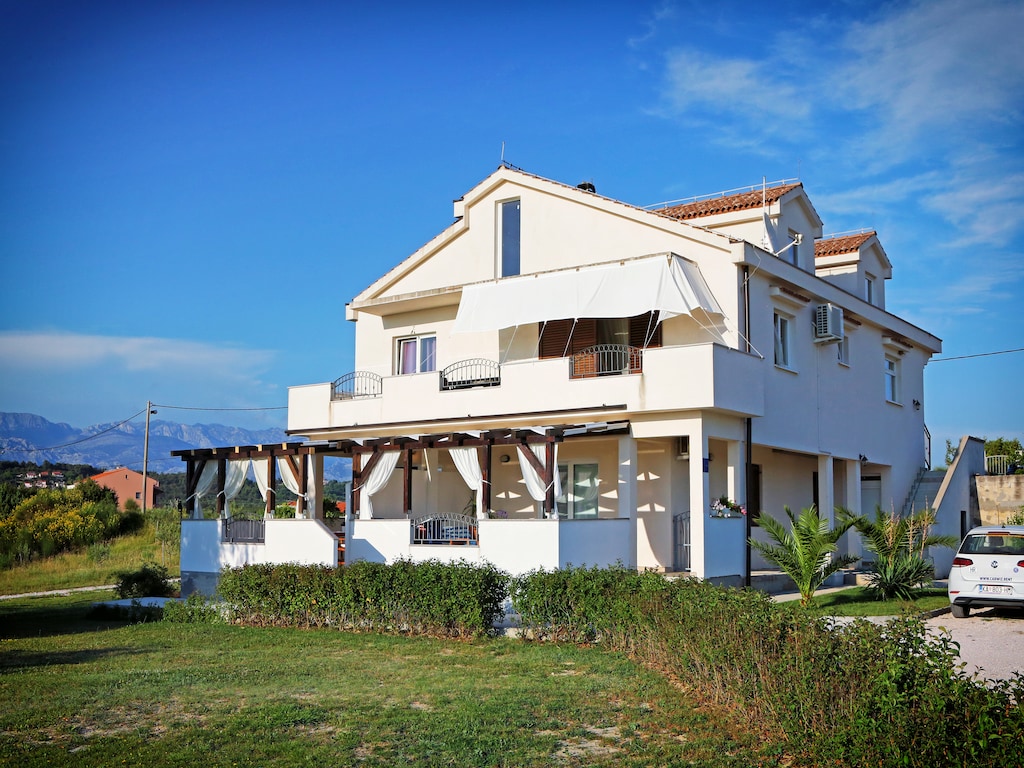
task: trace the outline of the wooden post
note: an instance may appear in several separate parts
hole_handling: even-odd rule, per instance
[[[492,443],[488,441],[484,445],[484,454],[482,468],[482,476],[481,503],[479,508],[485,516],[489,515],[491,507],[491,473],[492,451]]]
[[[555,462],[555,446],[553,436],[548,436],[545,445],[545,464],[543,478],[546,489],[544,505],[545,509],[545,517],[549,519],[554,519],[555,500],[554,473],[558,471]]]
[[[225,506],[226,502],[225,496],[226,470],[227,459],[218,459],[218,466],[217,487],[216,500],[216,512],[218,518],[224,517]]]
[[[403,509],[406,516],[411,515],[412,497],[412,467],[413,449],[407,447],[404,451],[403,497]]]
[[[349,492],[351,504],[351,510],[346,506],[346,512],[353,517],[358,517],[360,503],[362,482],[362,453],[354,452],[352,459],[352,478]]]
[[[276,494],[275,490],[276,480],[276,463],[274,454],[271,451],[267,464],[267,496],[265,513],[267,517],[273,518],[276,503]]]

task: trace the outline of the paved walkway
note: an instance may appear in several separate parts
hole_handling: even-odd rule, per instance
[[[35,597],[56,596],[66,596],[73,593],[110,590],[115,589],[116,585],[112,584],[108,585],[90,586],[83,587],[43,591],[17,594],[7,595],[0,595],[0,600],[6,600]]]

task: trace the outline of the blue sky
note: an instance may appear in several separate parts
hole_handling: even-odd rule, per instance
[[[77,426],[120,421],[154,403],[201,408],[282,407],[290,385],[329,381],[352,369],[354,329],[344,319],[344,303],[450,223],[454,200],[506,160],[536,174],[572,184],[592,180],[600,194],[640,205],[799,176],[830,232],[875,227],[895,269],[886,291],[889,309],[944,339],[942,359],[1024,348],[1024,222],[1024,3],[991,1],[726,3],[722,2],[449,4],[433,8],[430,3],[0,2],[0,282],[0,411],[30,412]],[[944,440],[962,435],[1024,437],[1024,352],[932,362],[926,370],[926,416],[941,463]],[[284,426],[284,411],[161,411],[160,418],[255,427]]]

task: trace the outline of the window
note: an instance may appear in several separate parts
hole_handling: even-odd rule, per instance
[[[396,374],[409,374],[436,371],[436,336],[430,335],[402,338],[397,340],[396,369]]]
[[[886,356],[885,360],[884,371],[885,395],[888,402],[899,403],[900,390],[899,372],[900,374],[899,360],[890,356]]]
[[[849,366],[849,336],[844,335],[837,345],[837,359],[840,364]]]
[[[570,463],[558,465],[559,478],[563,494],[555,500],[559,519],[598,519],[598,463]]]
[[[799,248],[801,238],[800,234],[793,230],[789,230],[788,235],[792,245],[789,250],[789,256],[788,260],[794,265],[799,266],[798,250]]]
[[[499,209],[500,227],[500,277],[520,275],[520,235],[521,213],[520,200],[512,200],[500,203]]]
[[[774,318],[774,339],[775,365],[781,367],[788,369],[792,369],[791,349],[791,318],[775,311]]]
[[[870,275],[865,275],[865,300],[870,304],[875,305],[875,278]]]

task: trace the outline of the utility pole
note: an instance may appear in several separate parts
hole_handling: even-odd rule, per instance
[[[144,517],[147,509],[148,461],[150,424],[150,416],[157,412],[152,409],[152,405],[151,401],[147,400],[146,413],[146,423],[144,443],[143,477],[142,486],[142,499],[141,510]]]

